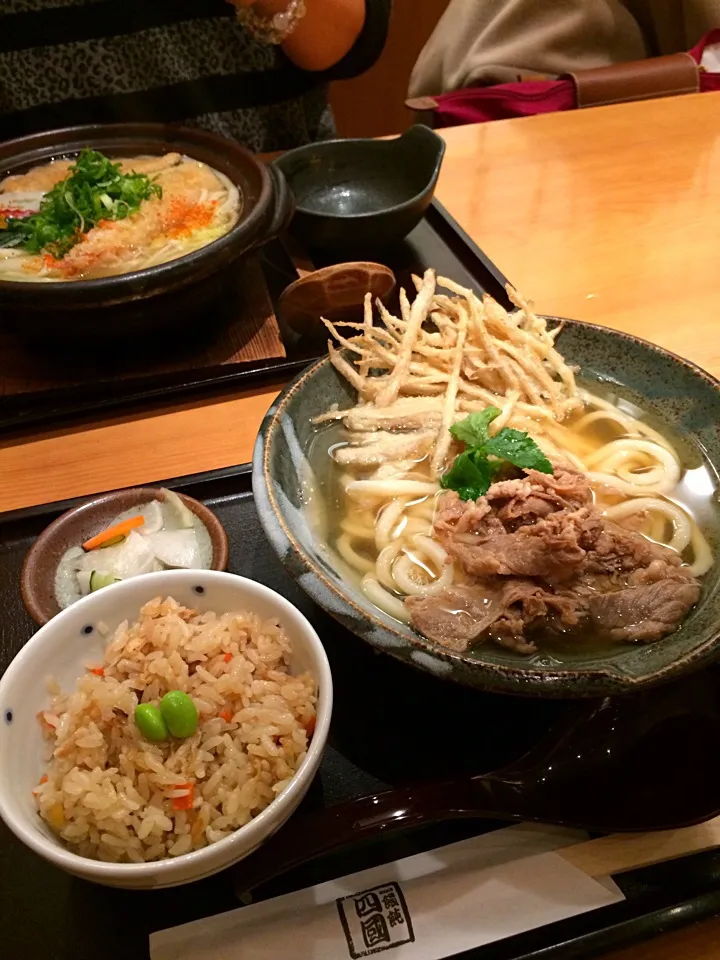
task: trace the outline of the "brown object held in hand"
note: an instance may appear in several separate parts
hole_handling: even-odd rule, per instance
[[[373,262],[349,262],[326,267],[303,276],[285,289],[278,302],[278,312],[289,326],[298,333],[305,335],[317,334],[324,329],[319,317],[323,317],[335,323],[362,320],[364,297],[368,293],[384,302],[395,289],[395,275],[388,267]]]

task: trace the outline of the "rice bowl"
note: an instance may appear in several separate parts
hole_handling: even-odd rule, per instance
[[[308,672],[295,677],[286,673],[291,646],[281,626],[249,612],[199,614],[168,599],[157,598],[144,605],[136,625],[121,624],[107,647],[103,664],[90,668],[70,693],[58,689],[39,719],[52,750],[50,764],[34,792],[41,817],[78,854],[102,860],[138,863],[189,852],[226,837],[267,806],[287,786],[305,754],[315,719],[315,681]],[[190,694],[201,718],[196,733],[186,739],[154,743],[146,740],[132,718],[139,702],[152,703],[174,689]]]
[[[264,586],[229,574],[207,571],[168,571],[126,581],[84,599],[56,617],[32,638],[0,680],[0,703],[5,721],[0,728],[0,815],[17,836],[38,853],[70,872],[105,884],[129,887],[168,886],[204,877],[246,856],[285,821],[302,799],[319,765],[329,725],[332,694],[329,669],[322,645],[307,621],[292,605]],[[186,739],[162,744],[144,742],[129,716],[138,700],[149,703],[170,688],[185,686],[199,712],[197,732]],[[56,753],[50,765],[37,714]],[[54,675],[56,694],[50,696],[43,681]],[[146,606],[139,624],[128,627],[123,620],[135,621],[142,606]],[[195,782],[194,795],[187,804],[187,783]],[[174,596],[177,602],[156,603],[157,596]],[[317,711],[314,731],[311,727],[317,688]],[[177,605],[202,609],[198,616]]]

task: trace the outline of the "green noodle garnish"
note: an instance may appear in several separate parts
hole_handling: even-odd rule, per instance
[[[43,196],[38,212],[25,217],[0,219],[0,247],[19,247],[30,253],[47,253],[56,259],[62,259],[86,233],[103,220],[121,220],[136,212],[143,201],[153,196],[162,197],[162,188],[145,174],[131,172],[126,174],[120,173],[120,164],[112,161],[99,152],[87,148],[82,150],[66,177]]]

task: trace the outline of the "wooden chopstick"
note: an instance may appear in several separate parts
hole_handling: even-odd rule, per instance
[[[591,877],[607,876],[657,864],[720,846],[720,816],[698,825],[679,829],[646,833],[610,835],[570,846],[556,851],[559,855]]]

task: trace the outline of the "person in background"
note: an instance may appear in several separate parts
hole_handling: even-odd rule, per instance
[[[0,5],[0,141],[39,131],[77,124],[134,121],[182,122],[234,138],[257,152],[285,149],[333,135],[334,127],[327,99],[327,82],[354,76],[367,70],[381,53],[386,39],[391,0],[203,0],[1,0]]]
[[[410,84],[410,97],[430,96],[471,86],[512,82],[531,76],[550,76],[688,50],[705,34],[720,24],[720,0],[452,0],[415,65]]]

